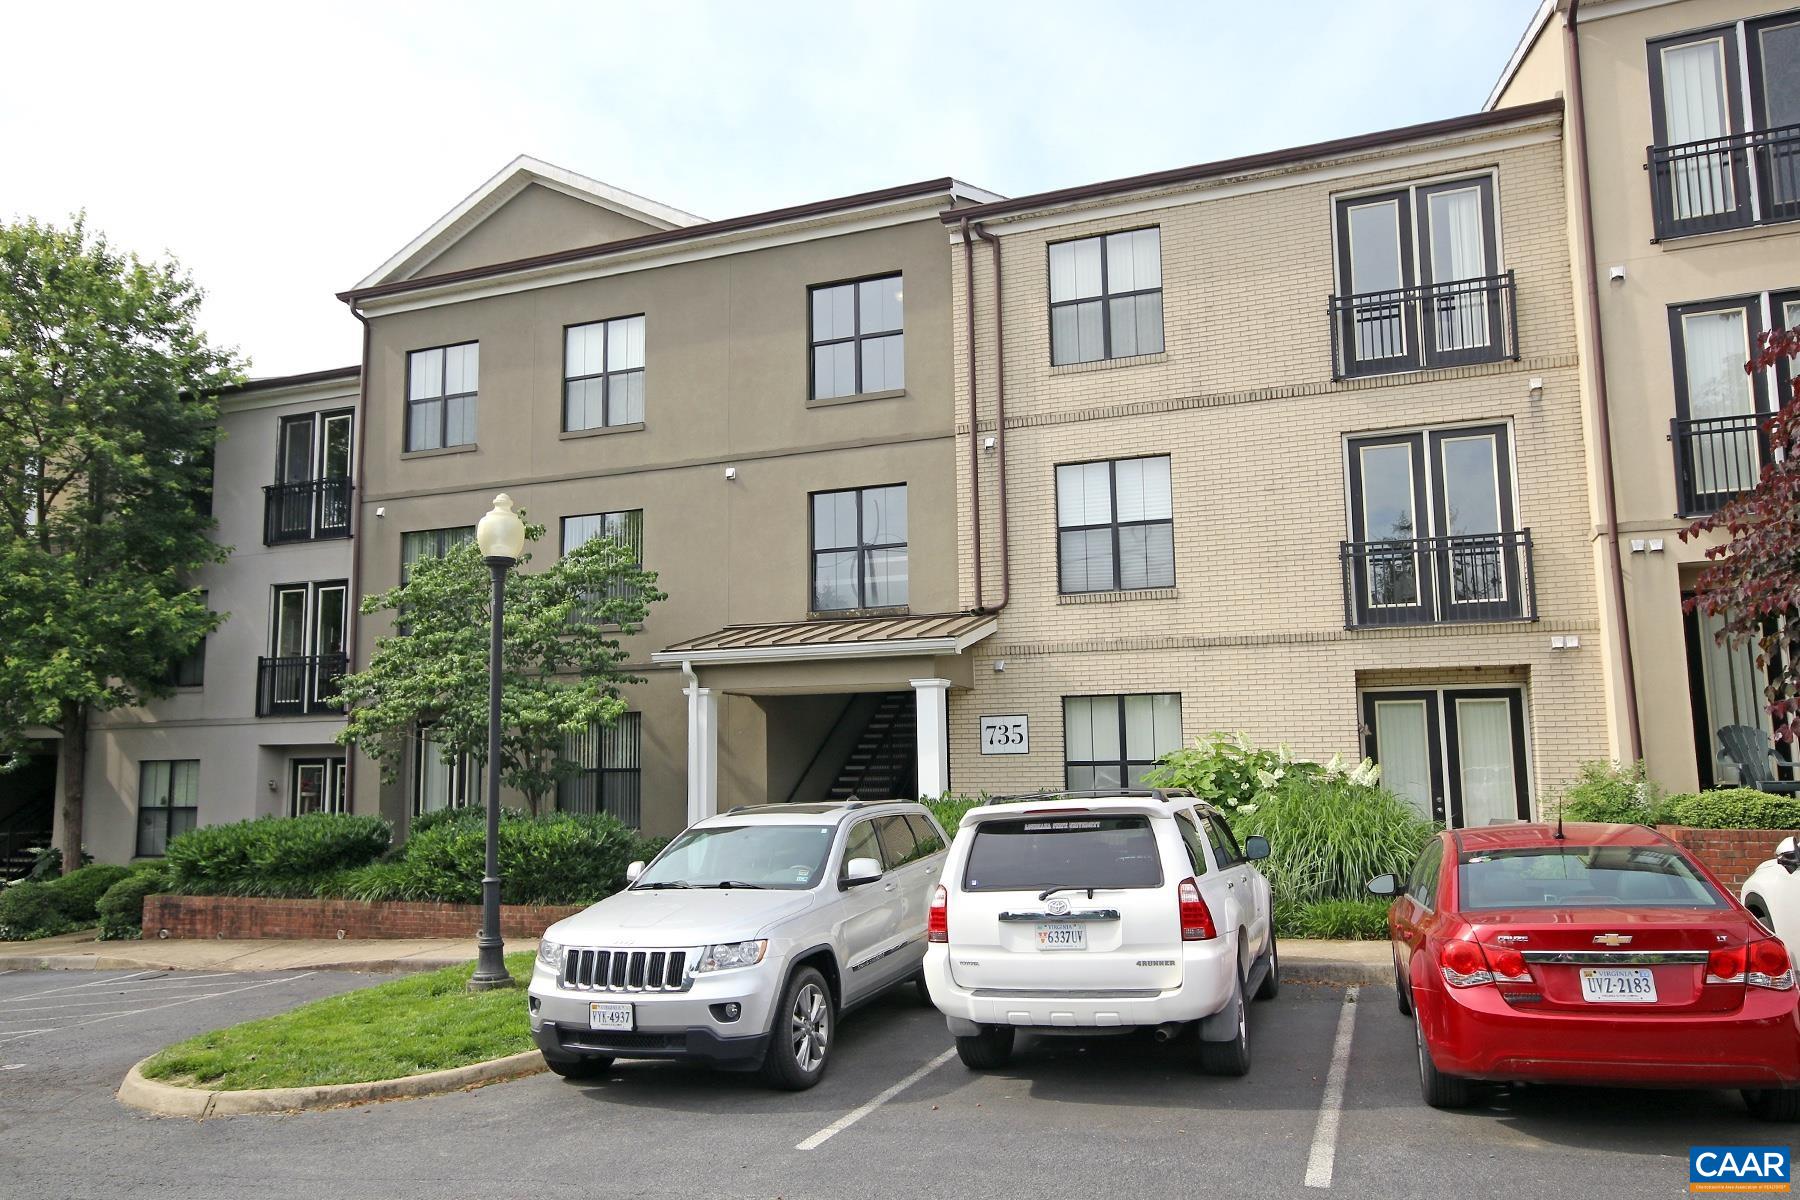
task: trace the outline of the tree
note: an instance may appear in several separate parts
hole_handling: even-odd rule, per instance
[[[627,709],[620,688],[642,680],[619,669],[627,656],[619,639],[640,629],[651,604],[665,597],[632,548],[610,537],[594,537],[542,572],[510,571],[506,579],[503,647],[501,782],[526,794],[533,813],[558,781],[577,772],[579,764],[563,755],[564,737],[611,723]],[[468,544],[414,563],[403,585],[362,601],[362,613],[395,613],[396,633],[379,640],[366,670],[342,678],[338,693],[350,711],[339,741],[362,749],[381,764],[384,780],[397,777],[409,739],[426,728],[448,764],[463,755],[485,766],[487,749],[490,571],[476,546]],[[527,525],[528,545],[544,537],[543,525]]]
[[[1776,740],[1800,741],[1800,379],[1791,379],[1780,411],[1761,426],[1774,453],[1765,460],[1758,484],[1679,533],[1684,542],[1711,532],[1724,532],[1726,542],[1706,548],[1707,561],[1685,608],[1718,617],[1722,621],[1721,639],[1732,645],[1754,644],[1757,665],[1766,671],[1765,699]],[[1800,330],[1775,330],[1759,334],[1755,355],[1745,367],[1750,374],[1788,360],[1800,359]]]
[[[174,261],[146,262],[115,249],[77,217],[65,229],[31,220],[0,226],[0,549],[0,754],[17,768],[31,727],[48,726],[59,733],[62,777],[60,848],[65,872],[81,864],[82,808],[89,715],[167,693],[167,669],[219,622],[189,581],[192,571],[229,553],[210,539],[210,450],[216,435],[216,391],[243,378],[236,352],[211,346],[196,323],[203,293]]]

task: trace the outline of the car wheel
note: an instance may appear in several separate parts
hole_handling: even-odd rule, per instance
[[[549,1070],[561,1078],[579,1080],[599,1077],[611,1069],[614,1060],[611,1056],[593,1055],[565,1059],[546,1056],[545,1061]]]
[[[1268,950],[1269,966],[1268,971],[1253,998],[1259,1001],[1271,1000],[1279,994],[1280,987],[1278,947],[1275,936],[1271,930]]]
[[[1415,1032],[1422,1096],[1428,1106],[1440,1109],[1455,1109],[1465,1107],[1472,1101],[1471,1081],[1441,1072],[1436,1067],[1422,1032],[1422,1025],[1415,1014]]]
[[[762,1069],[764,1080],[772,1086],[786,1090],[803,1090],[814,1086],[823,1075],[828,1061],[834,1029],[834,1016],[829,988],[822,974],[814,968],[804,967],[794,973],[782,991]]]
[[[1204,1074],[1228,1077],[1239,1077],[1247,1075],[1250,1065],[1247,1024],[1247,1007],[1240,987],[1235,992],[1230,1003],[1235,1006],[1235,1035],[1231,1040],[1222,1042],[1200,1041],[1199,1046],[1199,1067]]]
[[[986,1070],[1004,1067],[1010,1061],[1015,1045],[1015,1029],[1010,1026],[985,1026],[976,1035],[955,1037],[955,1043],[958,1056],[967,1068],[974,1070]]]
[[[1743,1091],[1742,1095],[1751,1114],[1759,1120],[1786,1123],[1800,1122],[1800,1089],[1762,1089]]]
[[[1400,962],[1396,956],[1394,963],[1394,984],[1396,992],[1396,1002],[1399,1013],[1404,1017],[1413,1017],[1413,1003],[1410,986],[1410,982],[1403,973]]]

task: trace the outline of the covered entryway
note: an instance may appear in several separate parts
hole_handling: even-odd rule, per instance
[[[714,633],[676,643],[652,655],[654,662],[679,666],[686,677],[688,814],[689,823],[718,811],[719,694],[752,696],[767,716],[769,749],[767,800],[938,795],[950,790],[947,714],[949,689],[973,684],[969,648],[994,632],[998,621],[989,614],[958,614],[844,619],[729,626]]]

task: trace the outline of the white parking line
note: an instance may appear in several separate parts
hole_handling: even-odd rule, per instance
[[[21,995],[16,999],[29,999],[99,986],[110,983],[119,983],[154,975],[160,978],[168,972],[145,970],[122,975],[111,976],[99,979],[87,980],[80,983],[59,986]]]
[[[1353,985],[1347,989],[1339,1017],[1330,1065],[1304,1179],[1305,1187],[1330,1189],[1332,1183],[1335,1155],[1357,1004],[1360,988]]]
[[[299,980],[317,972],[308,971],[279,978],[266,980],[241,987],[218,991],[112,1014],[54,1028],[24,1031],[0,1040],[17,1041],[46,1032],[55,1032],[84,1027],[157,1011],[207,999],[233,995],[274,985],[289,980]]]
[[[951,1059],[956,1053],[953,1048],[943,1052],[920,1068],[877,1095],[869,1101],[796,1145],[795,1149],[804,1151],[814,1149],[845,1129],[853,1125]]]
[[[82,1008],[112,1006],[144,997],[143,992],[131,992],[104,999],[65,999],[57,1003],[27,1006],[9,1005],[0,1010],[8,1016],[21,1013],[34,1012],[81,1015],[72,1011]],[[154,991],[152,998],[157,999],[172,998],[191,993],[211,995],[216,993],[217,983],[201,987]]]

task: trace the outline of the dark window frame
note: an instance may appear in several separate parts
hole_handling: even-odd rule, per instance
[[[168,842],[178,835],[175,829],[176,814],[183,813],[192,814],[195,820],[190,828],[196,828],[198,808],[197,781],[200,759],[157,759],[153,760],[140,760],[139,787],[137,798],[138,820],[134,845],[135,857],[165,857]],[[176,805],[172,804],[175,779],[175,767],[191,763],[195,780],[196,796],[194,805]],[[147,775],[150,768],[162,764],[169,765],[169,791],[161,805],[146,805]],[[163,848],[161,853],[145,850],[143,817],[146,807],[164,814],[162,834]]]
[[[1097,693],[1069,694],[1062,696],[1064,786],[1072,790],[1077,789],[1070,776],[1071,768],[1118,767],[1120,772],[1120,787],[1134,787],[1132,766],[1149,768],[1161,757],[1146,760],[1129,758],[1129,738],[1125,699],[1142,695],[1146,697],[1175,696],[1179,730],[1182,691],[1167,692]],[[1120,757],[1116,759],[1070,759],[1069,754],[1068,729],[1068,701],[1073,700],[1099,700],[1114,699],[1118,721],[1118,742]],[[1178,732],[1176,749],[1180,748],[1181,739]]]
[[[1110,291],[1110,252],[1108,240],[1112,236],[1155,230],[1158,238],[1158,279],[1162,280],[1161,225],[1154,223],[1050,242],[1045,245],[1046,295],[1049,300],[1049,352],[1051,367],[1077,366],[1092,362],[1112,361],[1117,357],[1142,357],[1166,352],[1166,309],[1163,315],[1159,349],[1151,351],[1138,351],[1129,356],[1114,356],[1111,318],[1113,301],[1154,294],[1161,297],[1164,291],[1162,286],[1117,292]],[[1053,299],[1051,255],[1054,247],[1075,244],[1086,241],[1098,241],[1100,245],[1101,291],[1096,295],[1058,301]],[[1072,358],[1063,362],[1057,362],[1055,336],[1055,316],[1058,309],[1096,302],[1100,304],[1102,327],[1102,353],[1099,359]]]
[[[1146,528],[1159,525],[1169,526],[1171,549],[1170,576],[1168,583],[1152,583],[1130,590],[1146,590],[1176,587],[1178,582],[1177,559],[1174,551],[1173,508],[1174,481],[1172,452],[1103,459],[1091,459],[1053,464],[1053,503],[1060,507],[1060,471],[1066,467],[1081,467],[1105,463],[1108,471],[1110,522],[1064,526],[1057,511],[1056,540],[1058,595],[1088,595],[1124,591],[1121,530],[1125,528]],[[1120,522],[1118,514],[1117,467],[1119,463],[1146,461],[1159,458],[1170,460],[1170,517],[1138,521]],[[1112,578],[1110,587],[1069,590],[1064,587],[1063,564],[1063,533],[1068,532],[1089,532],[1109,528],[1112,546]]]
[[[204,687],[207,643],[211,634],[202,634],[192,648],[185,654],[171,662],[163,681],[166,686],[178,689],[198,689]],[[209,602],[209,589],[200,589],[202,603]]]
[[[405,387],[406,414],[403,435],[404,453],[445,449],[460,446],[477,444],[473,437],[467,442],[448,443],[446,435],[448,426],[447,414],[450,400],[479,399],[479,382],[474,390],[450,394],[447,389],[448,351],[471,345],[479,347],[480,339],[468,339],[459,342],[418,348],[407,352]],[[435,351],[443,351],[439,374],[437,394],[418,398],[413,398],[411,385],[417,356]],[[421,448],[413,445],[414,426],[413,411],[416,407],[430,403],[439,403],[438,437],[436,446]]]
[[[1715,39],[1721,40],[1724,56],[1727,136],[1746,131],[1741,90],[1746,79],[1738,39],[1739,20],[1727,23],[1651,39],[1646,42],[1649,99],[1651,107],[1653,145],[1660,147],[1669,146],[1663,65],[1664,50]]]
[[[638,312],[591,321],[574,322],[563,326],[563,371],[561,415],[562,431],[567,433],[637,424],[643,421],[617,421],[613,419],[613,379],[635,375],[644,376],[647,408],[647,371],[648,345],[646,312]],[[645,365],[633,368],[610,369],[610,328],[614,323],[643,319],[645,323]],[[595,326],[601,327],[602,368],[600,372],[573,376],[568,374],[568,356],[569,338],[574,331],[587,329]],[[571,384],[595,380],[602,380],[602,424],[571,427],[569,423],[569,401]]]
[[[904,289],[904,270],[888,272],[810,285],[807,290],[808,346],[807,350],[808,396],[811,400],[835,400],[872,394],[864,387],[863,366],[863,342],[906,336],[906,323],[903,299],[900,328],[867,332],[862,331],[861,284],[900,279]],[[820,347],[844,345],[852,345],[855,390],[847,395],[819,396],[817,374],[817,352]],[[819,292],[833,290],[842,287],[851,288],[853,332],[850,336],[820,339],[817,335],[815,320],[815,297]],[[904,376],[904,342],[902,348],[902,372]]]
[[[628,710],[605,727],[590,725],[584,737],[586,744],[575,752],[590,750],[594,761],[592,766],[578,760],[579,770],[557,781],[554,801],[557,811],[610,813],[635,829],[641,826],[642,805],[643,749],[642,712]],[[631,762],[626,766],[608,766],[603,762],[608,736],[623,739],[617,745]],[[574,792],[586,792],[588,803],[576,806]]]
[[[410,572],[410,566],[405,557],[407,538],[429,535],[433,543],[429,554],[421,553],[418,558],[442,558],[451,550],[474,541],[475,525],[402,531],[400,538],[399,575],[402,586],[407,582]],[[451,541],[451,536],[465,530],[467,534],[466,540]]]
[[[873,551],[897,550],[906,551],[908,571],[908,603],[910,603],[910,548],[908,540],[895,543],[868,543],[864,541],[864,493],[892,488],[909,489],[905,481],[848,488],[833,488],[807,493],[807,541],[809,549],[808,611],[812,613],[840,613],[878,610],[882,611],[906,609],[909,604],[872,606],[868,604],[866,556]],[[816,501],[818,497],[851,494],[856,495],[857,541],[856,546],[836,546],[821,548],[816,545]],[[856,557],[856,605],[845,608],[818,608],[818,564],[820,555],[854,553]],[[910,491],[908,497],[908,537],[911,527]]]

